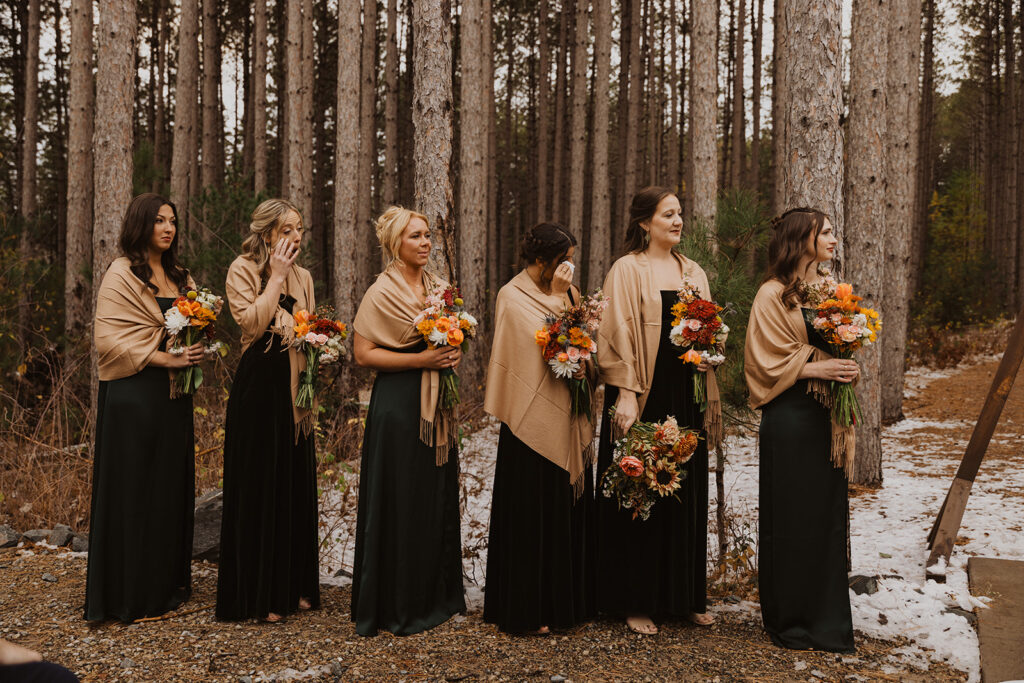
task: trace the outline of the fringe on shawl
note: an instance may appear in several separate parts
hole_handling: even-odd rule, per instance
[[[433,447],[435,451],[435,462],[438,467],[445,465],[448,460],[449,451],[456,442],[457,430],[457,415],[454,410],[440,410],[438,413],[442,422],[443,435],[446,437],[442,443],[436,439],[435,426],[436,420],[432,421],[421,418],[419,438],[425,445]]]
[[[592,440],[583,450],[582,454],[583,466],[581,471],[571,483],[574,503],[579,500],[583,493],[585,488],[585,476],[589,473],[590,468],[594,461],[595,452]]]
[[[854,464],[855,448],[855,430],[853,426],[844,426],[836,422],[835,418],[831,416],[831,436],[830,459],[834,467],[844,470],[848,478],[852,477]],[[833,395],[829,382],[817,378],[808,380],[807,393],[829,410],[830,417],[834,404]]]

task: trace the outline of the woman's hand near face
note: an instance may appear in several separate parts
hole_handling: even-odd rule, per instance
[[[297,259],[300,249],[299,245],[290,240],[279,239],[271,252],[269,262],[271,272],[270,279],[284,282],[290,269]]]
[[[560,293],[567,292],[572,284],[573,272],[573,267],[566,262],[561,262],[555,269],[552,277],[551,286],[552,293]]]

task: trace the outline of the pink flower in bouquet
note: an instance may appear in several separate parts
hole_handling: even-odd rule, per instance
[[[576,346],[571,346],[567,349],[566,353],[570,362],[576,362],[580,360],[581,356],[580,350]]]
[[[634,477],[641,477],[644,473],[644,467],[642,462],[637,458],[633,456],[626,456],[621,459],[619,464],[621,469],[627,476]]]
[[[689,329],[693,331],[696,331],[700,329],[702,325],[700,320],[696,319],[689,319],[684,321],[684,325]]]
[[[840,339],[844,342],[851,343],[860,338],[860,330],[857,326],[851,325],[842,325],[837,328],[837,333]]]

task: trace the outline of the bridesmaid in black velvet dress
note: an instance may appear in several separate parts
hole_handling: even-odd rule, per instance
[[[136,196],[127,211],[119,241],[123,255],[111,264],[98,291],[95,331],[99,376],[85,615],[86,620],[97,621],[113,618],[126,622],[165,613],[181,605],[190,595],[194,481],[192,397],[171,398],[170,371],[199,364],[204,352],[200,342],[176,356],[164,350],[166,342],[163,313],[192,281],[177,259],[176,210],[169,201],[153,193]]]
[[[397,636],[415,634],[433,628],[465,609],[463,590],[457,449],[454,416],[445,414],[438,402],[438,370],[457,367],[462,357],[459,348],[446,345],[428,350],[415,325],[415,318],[425,305],[425,297],[440,281],[426,270],[431,244],[429,227],[424,216],[400,207],[389,207],[376,222],[376,232],[385,255],[391,262],[363,296],[353,324],[353,354],[357,364],[377,371],[368,410],[362,450],[351,605],[351,618],[360,636],[373,636],[382,630]]]
[[[773,643],[785,648],[851,652],[854,646],[846,560],[846,542],[848,511],[847,478],[841,463],[833,464],[831,454],[832,427],[829,409],[817,398],[826,381],[849,382],[859,375],[856,361],[831,358],[827,345],[805,319],[800,307],[812,303],[805,300],[805,293],[820,281],[815,264],[831,260],[837,242],[828,219],[818,211],[797,208],[777,219],[769,250],[769,275],[757,294],[752,308],[745,352],[745,370],[753,407],[762,409],[759,444],[760,465],[759,492],[759,585],[763,623]]]
[[[666,188],[649,187],[633,196],[626,254],[613,265],[602,288],[611,299],[599,333],[597,358],[606,392],[598,455],[598,476],[604,473],[612,461],[613,439],[626,432],[635,420],[660,421],[674,415],[681,427],[703,429],[704,419],[693,397],[692,366],[680,360],[681,350],[670,342],[671,310],[683,281],[701,288],[702,296],[709,297],[706,276],[699,265],[677,252],[682,227],[679,200]],[[631,511],[618,509],[617,500],[597,494],[598,608],[602,613],[624,617],[632,630],[649,635],[658,631],[652,619],[683,618],[703,627],[714,622],[706,610],[706,577],[708,482],[707,444],[702,437],[690,461],[682,468],[686,473],[676,499],[658,500],[646,521],[632,519]],[[616,407],[615,419],[608,418],[608,408]],[[707,371],[703,364],[695,371]]]
[[[262,619],[274,623],[292,612],[319,607],[318,509],[312,413],[294,406],[294,388],[305,359],[293,349],[283,347],[280,331],[294,326],[293,311],[315,309],[312,276],[296,263],[304,230],[298,210],[285,200],[272,199],[262,202],[254,212],[242,253],[229,268],[226,290],[231,312],[242,331],[243,354],[233,381],[226,412],[223,509],[216,614],[220,620]]]

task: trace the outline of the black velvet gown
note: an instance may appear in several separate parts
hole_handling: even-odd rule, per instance
[[[568,473],[533,450],[514,435],[507,425],[502,423],[497,450],[489,536],[484,610],[484,620],[509,633],[533,632],[544,626],[559,630],[569,629],[594,615],[595,566],[592,529],[595,519],[592,467],[584,471],[584,489],[579,500],[574,497]]]
[[[421,369],[377,373],[367,415],[362,451],[351,606],[351,618],[359,635],[372,636],[381,630],[397,635],[409,635],[430,629],[465,609],[463,589],[457,448],[452,448],[445,466],[437,466],[434,449],[419,440]]]
[[[620,510],[616,500],[597,493],[598,609],[603,613],[616,616],[644,615],[654,618],[682,618],[706,611],[706,575],[708,496],[708,453],[703,431],[703,415],[693,397],[693,367],[679,359],[682,350],[669,340],[672,318],[671,308],[678,300],[676,291],[663,290],[661,335],[651,388],[640,421],[662,421],[673,414],[680,427],[701,429],[698,446],[690,460],[682,469],[687,474],[677,492],[679,501],[668,496],[656,502],[647,521],[633,520],[631,510]],[[613,446],[608,411],[619,397],[617,387],[607,385],[598,458],[598,477],[611,465]]]
[[[85,619],[97,621],[113,618],[126,622],[145,617],[157,616],[179,607],[190,595],[194,497],[194,445],[192,396],[169,399],[170,381],[167,369],[150,366],[131,376],[99,383],[86,593]],[[156,297],[162,311],[168,310],[175,298]]]
[[[847,480],[844,472],[830,462],[831,423],[828,409],[807,393],[807,380],[801,380],[763,407],[760,429],[759,534],[759,585],[763,622],[774,644],[791,649],[814,649],[838,652],[853,652],[854,646],[846,557],[848,503]],[[807,324],[808,339],[814,346],[829,351],[817,331]]]
[[[226,409],[223,505],[216,613],[219,620],[265,618],[270,612],[283,616],[297,611],[300,598],[306,598],[314,608],[319,607],[318,505],[313,437],[296,436],[290,387],[291,375],[288,353],[282,350],[281,337],[268,331],[248,348],[239,362]],[[292,309],[294,298],[283,294],[280,305]]]

